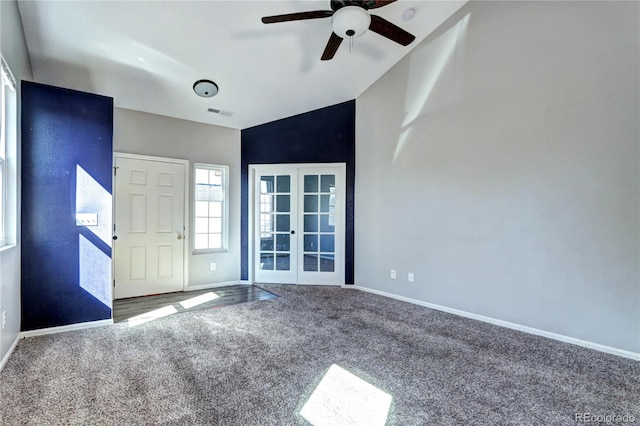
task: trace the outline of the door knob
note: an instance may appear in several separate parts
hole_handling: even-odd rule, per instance
[[[290,232],[292,235],[295,234],[295,230],[291,230]]]
[[[183,238],[181,234],[178,234],[177,237],[178,240],[181,240]]]
[[[113,240],[117,240],[118,238],[118,237],[114,235],[112,238]]]

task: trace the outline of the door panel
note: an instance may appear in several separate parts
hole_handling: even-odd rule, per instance
[[[115,298],[122,298],[178,291],[182,291],[184,286],[184,190],[185,168],[184,164],[123,157],[116,157],[115,194],[116,198],[114,235],[118,238],[114,242],[114,260]]]
[[[256,178],[257,207],[255,228],[256,232],[256,279],[261,282],[288,283],[295,283],[297,267],[296,259],[297,239],[295,239],[297,207],[294,199],[297,189],[297,184],[295,171],[263,170]]]
[[[255,282],[338,285],[344,283],[344,220],[343,216],[344,192],[344,166],[332,167],[305,167],[280,166],[266,167],[255,167],[256,173],[254,182],[255,206],[254,214],[255,242]]]
[[[301,234],[303,242],[299,256],[303,259],[298,272],[298,284],[322,284],[327,285],[342,284],[344,280],[344,234],[342,202],[340,197],[344,197],[343,174],[341,168],[300,168],[299,173],[299,179],[301,186],[302,219],[303,227]]]

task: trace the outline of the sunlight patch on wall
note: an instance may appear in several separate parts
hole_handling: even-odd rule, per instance
[[[112,195],[106,190],[86,171],[80,165],[76,165],[76,216],[80,213],[90,213],[97,214],[97,225],[85,226],[86,229],[91,232],[111,248],[112,236]]]
[[[402,125],[402,132],[393,157],[394,163],[405,145],[414,122],[428,112],[452,106],[456,99],[461,98],[462,94],[460,84],[463,80],[463,75],[457,75],[464,72],[464,67],[462,62],[464,58],[464,46],[470,14],[466,15],[451,28],[432,41],[411,53],[405,105],[407,113]],[[445,85],[442,91],[437,94],[434,90],[438,82]]]
[[[390,395],[333,363],[299,413],[314,426],[343,425],[361,425],[365,426],[385,425],[392,399]]]
[[[155,320],[177,313],[178,311],[173,305],[169,305],[134,317],[127,320],[128,326],[133,327]]]
[[[111,258],[104,253],[80,233],[79,237],[79,283],[82,288],[106,306],[112,309],[111,286]]]
[[[213,292],[209,292],[204,294],[179,302],[181,306],[185,309],[189,309],[204,303],[217,299],[219,296]]]

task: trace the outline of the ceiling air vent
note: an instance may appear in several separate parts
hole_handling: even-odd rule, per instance
[[[208,108],[208,112],[209,112],[229,117],[233,115],[233,113],[229,111],[221,110],[212,108]]]

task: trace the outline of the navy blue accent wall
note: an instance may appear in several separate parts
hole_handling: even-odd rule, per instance
[[[355,100],[332,106],[246,129],[241,131],[241,250],[241,276],[244,280],[248,279],[249,264],[248,247],[248,193],[249,189],[248,174],[248,164],[311,163],[322,163],[341,162],[346,163],[346,183],[347,187],[346,202],[346,230],[345,283],[352,284],[354,280],[354,194],[355,172]]]
[[[96,236],[96,232],[86,227],[76,226],[75,214],[78,201],[78,182],[91,182],[81,185],[84,198],[91,199],[102,193],[103,213],[111,209],[112,178],[113,98],[23,81],[22,90],[22,327],[24,331],[111,318],[111,302],[108,288],[90,288],[85,284],[93,278],[103,281],[109,279],[110,268],[105,272],[106,264],[110,265],[111,251],[108,238]],[[98,217],[103,226],[110,226],[111,217]]]

